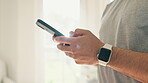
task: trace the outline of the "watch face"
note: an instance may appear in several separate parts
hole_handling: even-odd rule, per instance
[[[98,58],[100,60],[105,61],[103,62],[108,62],[110,57],[111,51],[111,50],[103,48],[101,48]]]

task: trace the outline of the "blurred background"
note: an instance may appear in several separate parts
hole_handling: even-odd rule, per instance
[[[60,31],[66,36],[69,36],[69,31],[73,31],[77,28],[87,29],[91,31],[99,38],[99,31],[101,23],[101,18],[103,11],[107,4],[113,0],[0,0],[0,83],[57,83],[97,83],[97,67],[93,66],[75,64],[74,60],[64,55],[64,53],[58,50],[56,47],[57,44],[52,41],[52,35],[41,29],[35,24],[37,19],[42,19],[46,22]]]

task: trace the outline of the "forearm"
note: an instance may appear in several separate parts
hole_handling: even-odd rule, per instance
[[[59,43],[66,43],[71,45],[69,46],[67,46],[59,44],[57,47],[61,50],[67,53],[66,54],[66,55],[74,59],[77,64],[84,64],[93,65],[98,64],[98,59],[96,55],[98,54],[99,49],[103,46],[103,42],[102,42],[95,36],[89,31],[88,30],[76,29],[74,33],[74,37],[72,37],[68,38],[63,36],[59,37],[56,37],[54,40]],[[112,68],[133,78],[142,82],[144,82],[148,83],[148,53],[142,53],[126,50],[114,47],[113,46],[113,51],[110,62],[106,65]]]
[[[127,75],[128,76],[133,78],[142,82],[148,82],[148,53],[141,53],[128,50],[121,49],[119,48],[113,47],[113,51],[111,59],[109,63],[108,62],[108,66],[122,73]]]

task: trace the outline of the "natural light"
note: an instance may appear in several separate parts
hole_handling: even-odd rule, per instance
[[[53,36],[48,33],[45,33],[44,36],[44,41],[45,53],[44,51],[46,58],[46,72],[45,70],[46,76],[46,83],[85,83],[81,78],[81,66],[76,64],[75,64],[74,60],[73,60],[68,57],[64,55],[64,53],[56,49],[56,43],[52,41],[51,37]],[[69,31],[71,31],[77,28],[78,25],[79,27],[79,15],[80,13],[79,0],[44,0],[43,7],[44,12],[43,17],[44,15],[44,20],[52,26],[56,28],[57,30],[61,31],[64,35],[68,36],[69,35]]]
[[[90,30],[95,36],[99,37],[98,33],[100,28],[101,23],[100,20],[104,9],[109,0],[0,0],[0,47],[0,58],[2,62],[6,63],[6,69],[0,68],[5,71],[1,74],[5,73],[2,78],[8,77],[13,81],[19,83],[98,83],[97,74],[98,74],[97,70],[97,66],[92,66],[76,64],[74,60],[66,55],[61,51],[56,48],[57,44],[52,39],[52,35],[47,32],[36,25],[37,19],[41,19],[61,32],[66,36],[69,36],[69,31],[73,31],[77,28],[86,29]]]
[[[84,65],[80,65],[76,64],[74,60],[66,56],[65,55],[65,54],[56,48],[56,43],[52,41],[52,35],[44,31],[44,41],[43,39],[44,45],[44,54],[46,58],[45,60],[46,66],[46,72],[45,70],[46,78],[46,83],[98,83],[97,80],[97,74],[96,67],[91,66],[91,67]],[[43,6],[43,12],[44,21],[46,22],[61,32],[66,36],[69,36],[69,31],[73,31],[80,26],[80,0],[42,0],[44,1]]]

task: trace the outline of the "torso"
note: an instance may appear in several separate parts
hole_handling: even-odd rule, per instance
[[[100,32],[100,38],[104,43],[108,43],[114,46],[121,48],[135,51],[140,52],[148,52],[148,4],[148,0],[116,0],[107,6],[102,18],[102,24]],[[139,83],[139,82],[114,70],[110,68],[106,67],[99,66],[98,70],[100,83]]]

